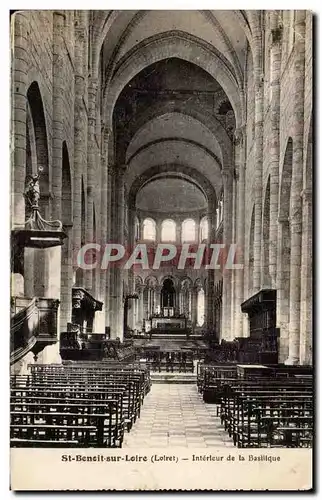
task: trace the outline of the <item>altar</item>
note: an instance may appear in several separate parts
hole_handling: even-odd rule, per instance
[[[152,317],[151,320],[151,328],[160,330],[185,329],[186,327],[186,319],[185,317],[179,318],[181,317],[175,318],[177,317]]]
[[[165,307],[162,313],[156,313],[149,318],[145,323],[145,328],[146,332],[179,332],[177,333],[185,332],[187,328],[187,318],[182,314],[175,314],[175,311],[171,308],[167,309]]]

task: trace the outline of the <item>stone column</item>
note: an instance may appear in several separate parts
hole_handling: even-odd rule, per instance
[[[111,204],[112,210],[112,241],[113,241],[119,244],[124,244],[124,182],[125,166],[115,166],[112,175],[114,178]],[[110,296],[112,300],[110,309],[111,319],[111,332],[112,338],[119,337],[122,341],[123,337],[123,316],[124,312],[123,295],[123,272],[120,265],[116,264],[110,271],[111,279],[111,285]]]
[[[160,220],[156,220],[156,242],[160,242],[161,240],[161,222]]]
[[[260,291],[261,279],[261,251],[262,229],[262,190],[263,152],[263,101],[264,93],[263,70],[262,32],[259,26],[255,26],[253,32],[253,43],[254,51],[253,55],[254,65],[255,108],[255,128],[254,151],[255,154],[254,163],[255,172],[254,177],[254,211],[255,215],[254,234],[254,260],[253,283],[253,288],[255,292]],[[223,322],[226,320],[223,315]]]
[[[192,302],[191,313],[192,331],[196,330],[195,329],[197,324],[197,299],[198,289],[195,287],[193,287],[192,292]]]
[[[287,272],[283,265],[284,264],[283,253],[284,255],[286,250],[284,247],[283,242],[289,240],[289,222],[288,218],[278,217],[278,231],[277,235],[278,239],[277,264],[276,281],[277,294],[276,313],[277,326],[280,330],[279,345],[279,362],[284,363],[288,357],[289,351],[289,289],[287,285],[289,284],[289,275],[286,274]]]
[[[213,303],[214,295],[215,271],[216,270],[210,269],[207,272],[207,278],[205,290],[205,324],[208,330],[213,330],[214,326],[214,301]],[[206,249],[209,248],[209,253],[208,264],[210,261],[212,251],[211,253],[209,246],[210,244],[215,242],[216,227],[215,216],[215,200],[211,199],[208,202],[208,211],[207,218],[209,222],[209,229]]]
[[[73,265],[77,269],[77,264],[76,260],[77,254],[81,247],[82,194],[82,178],[87,162],[87,113],[84,102],[86,77],[84,74],[84,46],[86,34],[86,19],[83,11],[76,11],[75,18],[75,56],[74,60],[75,70],[75,92],[74,115],[74,168],[73,191]],[[84,285],[81,281],[79,284]]]
[[[161,304],[161,286],[157,285],[154,290],[154,310],[155,312],[158,311],[160,312]]]
[[[107,200],[107,205],[106,224],[107,228],[106,233],[106,237],[107,243],[111,243],[112,239],[112,225],[113,221],[112,206],[112,196],[114,179],[113,172],[113,168],[111,165],[107,165],[107,194],[106,192]],[[110,266],[106,271],[106,277],[105,300],[105,322],[107,326],[111,326],[111,270]]]
[[[232,217],[233,195],[233,173],[231,169],[223,169],[222,174],[223,177],[224,193],[223,229],[223,242],[227,253],[232,242]],[[222,338],[226,340],[231,340],[233,333],[231,313],[231,288],[232,270],[225,267],[225,263],[224,261],[223,278],[223,291],[222,314]]]
[[[149,288],[145,287],[142,292],[143,296],[143,314],[142,323],[143,321],[143,320],[147,320],[149,316]]]
[[[92,243],[95,236],[93,233],[93,209],[95,184],[95,180],[98,173],[97,170],[96,160],[97,146],[95,140],[96,116],[96,106],[97,80],[91,76],[88,86],[88,138],[87,161],[87,200],[86,235],[87,243]],[[95,293],[93,289],[93,275],[92,270],[85,271],[85,287],[92,292],[93,296]]]
[[[29,56],[26,52],[26,48],[29,44],[28,23],[24,12],[17,12],[12,16],[13,30],[12,51],[11,55],[12,67],[12,96],[11,147],[12,199],[12,226],[19,226],[23,227],[25,222],[25,201],[24,197],[26,169],[26,124],[27,116],[26,111],[27,101],[26,97],[27,93],[27,77]]]
[[[288,364],[298,364],[300,359],[300,341],[301,297],[301,258],[302,236],[302,203],[301,194],[303,187],[303,144],[304,122],[304,87],[305,61],[305,11],[295,11],[295,47],[294,78],[295,92],[293,105],[294,115],[293,138],[293,162],[291,188],[290,213],[291,248],[290,271],[290,312],[289,335],[289,357],[287,361]]]
[[[270,12],[271,34],[271,46],[270,50],[271,56],[271,69],[270,73],[271,77],[270,86],[271,95],[270,104],[270,122],[271,126],[270,135],[270,215],[269,242],[269,272],[273,289],[276,288],[277,255],[278,235],[277,219],[278,215],[279,191],[279,174],[280,142],[279,134],[280,124],[280,74],[281,62],[282,28],[278,26],[278,20],[279,12],[274,10]]]
[[[244,295],[244,274],[245,230],[245,174],[246,152],[246,144],[245,129],[244,127],[235,131],[235,144],[237,156],[237,168],[236,170],[238,186],[238,197],[237,220],[237,242],[237,263],[242,265],[244,269],[238,269],[233,271],[235,274],[235,328],[234,337],[243,337],[245,333],[244,330],[244,318],[240,307],[245,298]]]
[[[108,151],[109,135],[106,129],[103,134],[103,139],[101,159],[101,188],[100,192],[101,198],[100,216],[101,220],[101,237],[99,243],[101,246],[101,250],[100,261],[102,257],[104,248],[107,243],[107,232],[108,192],[107,194],[108,186]],[[106,296],[107,278],[108,270],[102,270],[100,265],[99,268],[99,282],[100,286],[98,299],[104,303],[102,312],[96,312],[95,325],[98,332],[104,332],[106,324],[108,325],[106,314],[107,307],[106,300]]]
[[[182,230],[182,221],[180,220],[178,221],[176,221],[176,240],[175,244],[180,245],[181,245],[182,242],[181,238]]]
[[[65,14],[61,11],[54,11],[53,14],[53,126],[52,149],[52,191],[53,195],[52,206],[52,218],[61,220],[62,180],[62,149],[64,133],[63,132],[63,126],[65,86],[64,75],[65,77],[65,45],[63,35],[64,30]]]
[[[144,313],[144,286],[141,286],[139,290],[139,302],[138,319],[138,323],[137,328],[139,328],[142,330],[143,325]]]
[[[301,326],[300,349],[300,364],[312,364],[312,331],[313,327],[312,308],[312,301],[313,297],[312,292],[312,199],[311,182],[308,187],[302,192],[303,208],[302,254],[301,277]]]

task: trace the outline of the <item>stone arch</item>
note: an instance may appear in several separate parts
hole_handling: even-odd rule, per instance
[[[221,165],[221,162],[216,155],[205,146],[193,140],[188,139],[181,137],[168,137],[164,138],[161,138],[145,144],[136,151],[128,158],[127,163],[129,163],[138,155],[145,150],[156,144],[164,143],[179,142],[190,144],[199,148],[207,155],[211,157],[219,165]]]
[[[291,237],[289,217],[290,217],[290,204],[292,176],[293,152],[293,140],[289,138],[286,146],[282,168],[280,185],[279,198],[278,226],[279,242],[279,249],[278,260],[279,268],[277,274],[277,319],[280,330],[280,353],[281,361],[285,361],[288,356],[290,301],[290,269],[291,247]]]
[[[233,68],[223,55],[219,51],[209,44],[194,36],[175,30],[150,37],[137,45],[127,53],[117,66],[110,85],[104,89],[103,109],[105,110],[105,124],[111,127],[113,111],[116,101],[122,90],[131,79],[146,67],[158,61],[169,58],[174,57],[185,60],[202,68],[217,80],[224,90],[229,98],[235,113],[236,123],[236,127],[239,127],[242,121],[241,110],[241,104],[238,86]]]
[[[41,166],[42,170],[39,181],[40,189],[40,209],[44,218],[50,218],[49,201],[49,162],[48,147],[47,130],[45,118],[43,102],[38,83],[34,80],[30,85],[27,91],[27,101],[30,112],[33,127],[34,141],[37,165],[37,171]],[[28,131],[32,131],[30,127]]]
[[[262,286],[265,288],[271,288],[271,279],[269,273],[269,253],[270,231],[270,174],[266,184],[264,199],[263,213],[262,230],[262,234],[263,244],[262,249],[263,253],[262,258]]]
[[[178,102],[169,101],[167,102],[157,102],[130,122],[126,132],[128,145],[133,140],[136,134],[152,120],[157,117],[163,116],[169,113],[180,113],[191,117],[202,124],[211,132],[218,142],[219,147],[221,150],[221,157],[219,162],[221,166],[231,164],[231,149],[232,147],[231,140],[228,135],[222,124],[215,116],[203,107],[198,107],[188,101]]]
[[[28,176],[40,173],[39,181],[40,193],[39,205],[41,216],[45,219],[50,219],[49,188],[49,164],[48,147],[47,130],[44,111],[43,101],[37,81],[33,81],[30,85],[27,91],[26,116],[26,147],[25,170],[25,183],[28,182]],[[35,253],[27,248],[24,258],[24,295],[28,297],[38,296],[43,297],[45,294],[43,277],[47,273],[44,255],[40,253],[37,258],[37,262],[35,262]],[[30,206],[25,205],[25,219],[29,218],[31,214]]]
[[[210,209],[216,206],[216,193],[210,181],[199,172],[197,170],[187,166],[178,164],[174,165],[165,164],[167,165],[158,165],[148,168],[143,174],[136,178],[132,185],[130,185],[128,198],[129,200],[129,207],[133,209],[135,208],[135,202],[137,193],[149,179],[152,179],[156,175],[167,172],[177,172],[194,180],[205,196],[207,198]]]
[[[178,286],[178,279],[174,276],[170,274],[167,274],[163,276],[162,277],[160,280],[160,285],[163,286],[165,280],[170,279],[172,280],[175,286]]]
[[[154,275],[150,275],[146,277],[144,281],[144,285],[146,285],[148,287],[154,287],[158,285],[158,280],[156,276]]]
[[[123,12],[112,10],[107,13],[104,11],[96,11],[95,14],[93,30],[93,74],[96,75],[98,71],[99,63],[99,59],[104,41],[114,23]],[[112,72],[116,63],[116,58],[122,45],[129,35],[140,21],[147,13],[149,11],[143,10],[136,11],[133,17],[119,38],[119,40],[116,45],[109,63]],[[247,18],[245,11],[237,10],[232,10],[231,13],[244,32],[247,40],[252,50],[253,50],[253,39],[250,24]],[[227,48],[231,50],[229,40],[222,32],[226,42]],[[202,14],[208,19],[210,11],[201,11]],[[217,24],[221,27],[220,23]]]

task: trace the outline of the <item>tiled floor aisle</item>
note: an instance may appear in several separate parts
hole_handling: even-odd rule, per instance
[[[216,415],[216,407],[212,405],[207,405],[203,402],[202,397],[198,392],[195,384],[154,384],[150,392],[146,397],[141,412],[141,416],[134,425],[130,433],[125,435],[123,448],[154,447],[188,447],[195,448],[218,447],[233,447],[232,441],[221,425],[219,419]]]

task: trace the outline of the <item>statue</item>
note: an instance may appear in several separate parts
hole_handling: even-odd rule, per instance
[[[35,208],[39,206],[40,192],[40,183],[39,185],[40,173],[44,170],[40,166],[37,174],[28,175],[27,180],[26,187],[24,195],[27,201],[32,208]]]

